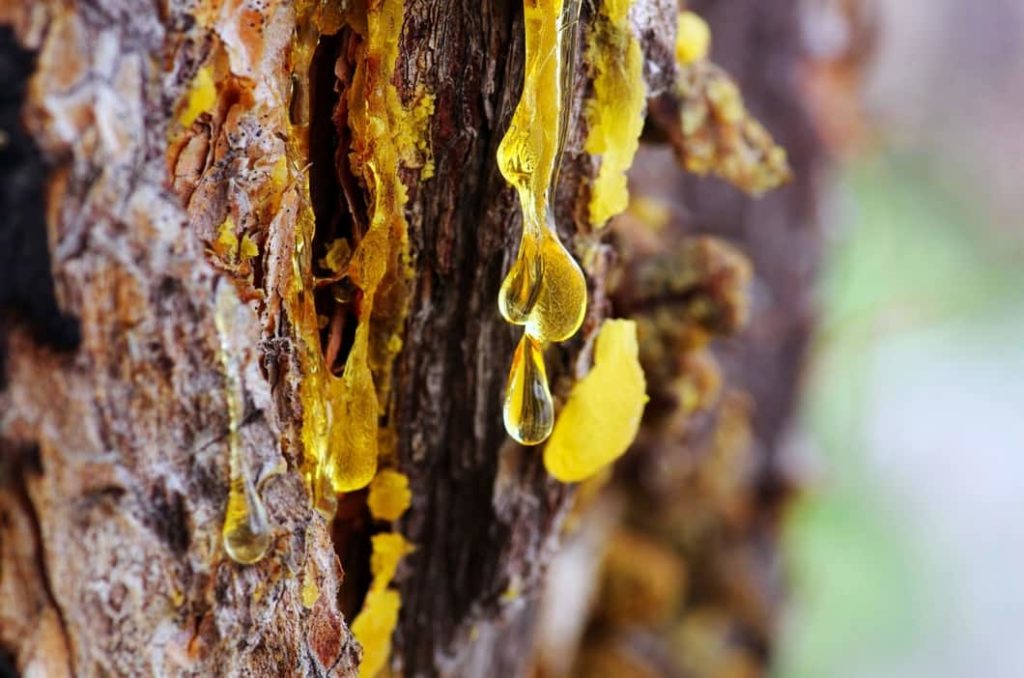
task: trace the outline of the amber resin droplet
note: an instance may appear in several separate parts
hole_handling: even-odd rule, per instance
[[[271,541],[271,528],[264,505],[244,463],[238,427],[243,415],[243,398],[238,367],[234,360],[231,345],[231,332],[233,316],[241,304],[229,283],[220,286],[217,292],[216,307],[214,318],[220,340],[219,355],[225,378],[225,397],[228,413],[229,491],[222,532],[222,536],[226,553],[235,561],[242,564],[251,564],[261,559],[268,551]]]
[[[232,476],[223,531],[224,549],[234,561],[243,564],[250,564],[259,561],[268,551],[271,540],[271,530],[265,507],[251,479],[244,473],[236,474],[232,472]]]
[[[538,237],[530,232],[524,224],[524,233],[516,259],[503,282],[499,294],[499,309],[503,317],[507,322],[518,325],[524,325],[528,322],[530,314],[534,307],[541,288],[541,281],[543,274],[543,264],[541,256]]]
[[[525,445],[535,445],[544,441],[551,433],[554,421],[554,409],[551,395],[549,390],[541,345],[528,335],[524,334],[515,351],[507,382],[504,406],[504,422],[507,432],[518,442]]]
[[[580,0],[524,0],[525,64],[523,90],[508,129],[497,150],[497,162],[503,177],[517,190],[523,221],[519,252],[502,285],[498,303],[501,314],[509,323],[524,325],[526,330],[513,358],[506,389],[504,420],[508,434],[522,444],[535,445],[549,437],[553,426],[553,404],[548,386],[541,347],[547,341],[565,341],[579,329],[586,311],[587,289],[582,270],[558,239],[550,203],[565,138],[566,120],[569,109],[566,97],[570,94]]]
[[[526,323],[526,330],[529,335],[540,342],[561,342],[573,336],[581,325],[585,315],[587,300],[587,289],[583,271],[554,234],[547,227],[540,246],[542,281]]]

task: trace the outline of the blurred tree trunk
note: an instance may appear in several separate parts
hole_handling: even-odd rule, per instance
[[[289,293],[302,284],[328,322],[341,311],[307,277],[338,238],[354,243],[368,224],[370,194],[349,166],[352,136],[345,100],[365,52],[364,4],[271,0],[14,2],[0,7],[5,75],[2,179],[6,226],[0,226],[6,364],[0,400],[0,648],[25,675],[355,675],[360,651],[348,628],[368,587],[370,520],[364,491],[343,496],[332,524],[314,512],[302,473],[300,386],[304,368]],[[403,601],[391,665],[405,675],[521,675],[533,667],[542,576],[556,551],[575,490],[547,477],[538,451],[510,444],[500,422],[502,388],[517,333],[495,313],[497,289],[518,245],[519,210],[493,159],[521,88],[523,49],[521,3],[505,0],[407,0],[393,82],[407,107],[429,92],[434,102],[426,133],[432,177],[413,161],[402,168],[413,277],[397,302],[406,306],[399,351],[386,385],[387,461],[410,477],[413,501],[397,527],[415,546],[395,580]],[[720,346],[727,394],[707,408],[742,418],[744,473],[729,496],[746,507],[724,530],[729,553],[740,552],[755,611],[736,615],[758,665],[768,658],[778,579],[774,525],[779,485],[775,454],[793,407],[798,373],[812,319],[808,296],[818,258],[817,177],[822,154],[803,112],[795,80],[800,51],[795,1],[704,0],[690,5],[711,20],[716,59],[736,75],[751,107],[789,152],[796,181],[758,202],[715,180],[686,178],[665,146],[646,146],[636,158],[634,186],[670,206],[667,246],[704,233],[727,239],[752,260],[755,279],[751,307],[749,328]],[[625,230],[592,231],[585,219],[595,162],[584,150],[583,102],[590,94],[590,77],[581,56],[556,207],[561,233],[585,258],[592,303],[580,337],[548,351],[549,376],[559,397],[587,370],[588,348],[604,316],[652,313],[627,292],[612,290],[612,270],[641,273],[644,255],[617,254],[631,238]],[[244,400],[240,444],[276,530],[271,552],[256,565],[238,566],[224,555],[220,534],[228,483],[226,362],[237,368]],[[666,456],[702,465],[715,422],[676,437],[650,421],[619,475],[617,493],[650,495],[648,463]],[[649,96],[660,94],[674,79],[675,0],[634,0],[633,32],[641,40]],[[721,579],[693,577],[723,563],[702,540],[706,569],[690,563],[691,585],[680,605],[722,600]],[[226,285],[233,290],[230,324],[218,333],[215,309]],[[304,212],[315,216],[316,234],[301,247]],[[585,36],[596,10],[588,1],[579,28]],[[676,662],[668,673],[700,673]],[[679,266],[695,265],[682,247]],[[292,266],[306,256],[306,273]]]

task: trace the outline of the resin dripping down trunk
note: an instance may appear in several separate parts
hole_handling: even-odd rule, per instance
[[[674,0],[632,0],[625,18],[607,2],[581,3],[579,22],[566,22],[554,3],[489,0],[326,2],[311,0],[38,3],[0,1],[0,19],[36,57],[17,113],[38,152],[23,176],[42,207],[32,237],[49,248],[53,286],[28,284],[0,323],[7,345],[0,415],[0,650],[24,674],[353,676],[381,665],[401,675],[524,675],[535,661],[539,590],[562,537],[575,490],[547,475],[543,450],[511,442],[503,426],[504,385],[517,342],[537,342],[554,415],[594,363],[594,343],[605,317],[630,313],[609,288],[625,257],[617,236],[597,224],[622,198],[595,199],[595,180],[611,187],[626,170],[629,152],[588,151],[590,127],[620,132],[601,135],[617,148],[636,130],[637,92],[631,89],[621,129],[588,112],[596,90],[620,91],[614,75],[598,88],[599,50],[621,38],[652,100],[674,85]],[[721,60],[767,127],[790,153],[796,184],[755,203],[722,184],[685,177],[667,147],[641,144],[631,170],[636,181],[665,189],[673,206],[670,232],[727,236],[750,254],[767,307],[729,347],[727,379],[749,393],[753,408],[730,407],[731,422],[749,415],[767,498],[777,443],[791,410],[796,371],[809,327],[807,301],[816,249],[814,176],[822,151],[807,134],[790,75],[800,59],[794,4],[778,0],[692,2],[710,18]],[[503,175],[498,152],[524,92],[538,81],[544,121],[527,130],[542,137],[544,158],[519,163],[541,182],[524,202]],[[223,549],[235,459],[248,474],[265,510],[270,538],[240,564]],[[528,67],[528,18],[550,45],[576,34],[576,68],[551,71],[558,59]],[[505,321],[496,302],[527,230],[534,235],[532,260]],[[772,533],[754,528],[729,532],[730,542],[775,554]],[[218,332],[218,294],[231,287],[231,322]],[[33,291],[49,321],[22,317]],[[70,317],[81,319],[81,344],[64,335]],[[770,637],[756,629],[745,636],[767,649]],[[750,504],[758,517],[771,510],[760,498]]]
[[[520,202],[522,225],[519,252],[500,289],[498,307],[507,322],[524,326],[526,336],[517,349],[506,386],[504,423],[510,436],[522,444],[537,445],[550,435],[553,425],[553,407],[543,365],[542,344],[568,340],[581,326],[586,311],[587,291],[582,270],[559,240],[550,203],[567,133],[574,75],[575,49],[580,0],[525,0],[523,13],[525,62],[521,95],[507,130],[497,150],[497,163],[505,179],[515,188]]]

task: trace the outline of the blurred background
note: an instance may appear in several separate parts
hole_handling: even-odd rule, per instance
[[[827,252],[817,304],[823,314],[812,352],[799,425],[787,447],[787,461],[806,481],[806,490],[792,509],[784,541],[791,591],[776,674],[787,678],[865,676],[1024,676],[1024,645],[1017,636],[1024,625],[1024,417],[1024,211],[1024,4],[1018,0],[987,0],[983,2],[879,0],[874,17],[876,32],[863,86],[865,128],[843,164],[829,206]],[[810,50],[825,55],[850,40],[832,14],[842,2],[805,2]]]

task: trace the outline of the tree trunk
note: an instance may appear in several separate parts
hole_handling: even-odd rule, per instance
[[[547,351],[548,373],[559,403],[588,370],[593,339],[606,316],[653,320],[665,308],[705,339],[682,347],[657,332],[642,348],[651,400],[639,440],[596,501],[547,475],[538,450],[511,443],[501,424],[502,389],[518,333],[496,313],[496,294],[516,252],[521,224],[515,194],[498,171],[495,154],[523,86],[523,9],[511,0],[303,1],[14,0],[0,8],[4,81],[3,211],[12,218],[0,231],[6,357],[0,401],[0,648],[24,675],[357,675],[362,650],[349,629],[371,585],[371,537],[395,529],[413,545],[394,578],[402,608],[390,655],[391,671],[406,675],[522,675],[530,671],[587,670],[596,638],[608,637],[608,613],[583,606],[578,628],[589,627],[577,660],[552,660],[538,629],[559,590],[541,585],[566,532],[568,514],[614,515],[596,542],[596,554],[621,521],[649,541],[661,530],[652,515],[709,515],[714,528],[675,550],[692,582],[670,616],[716,604],[741,630],[741,644],[758,667],[768,660],[778,584],[774,523],[782,486],[775,456],[794,404],[798,372],[813,319],[808,298],[819,254],[815,199],[823,154],[805,118],[795,80],[800,54],[795,1],[705,0],[689,4],[712,24],[714,58],[736,77],[750,107],[788,152],[795,181],[757,201],[716,179],[688,177],[671,154],[672,124],[653,115],[659,95],[673,99],[676,0],[634,0],[630,26],[642,49],[651,117],[631,174],[633,191],[669,207],[658,251],[650,251],[628,213],[606,230],[592,227],[586,213],[598,161],[586,152],[586,102],[594,93],[585,51],[600,5],[585,1],[577,30],[581,36],[555,211],[560,234],[586,266],[591,303],[580,335]],[[372,516],[363,489],[343,494],[330,522],[315,509],[309,478],[310,371],[316,366],[340,374],[365,321],[380,408],[380,464],[408,475],[413,503],[393,525]],[[397,177],[407,196],[391,226],[404,221],[411,276],[402,277],[403,251],[390,240],[388,272],[367,315],[365,290],[342,288],[326,260],[339,242],[351,252],[370,233],[394,178],[367,169],[383,152],[353,106],[385,100],[389,82],[399,98],[395,114],[417,138],[398,141]],[[225,555],[221,533],[229,487],[229,456],[234,447],[256,482],[274,529],[269,554],[254,565],[239,565]],[[665,423],[683,415],[670,394],[681,377],[703,374],[706,338],[729,334],[716,348],[724,386],[676,429]],[[651,267],[667,263],[693,275],[667,299],[648,294]],[[393,71],[372,30],[396,7],[401,28]],[[678,497],[677,488],[711,484],[700,468],[727,465],[726,491]],[[741,472],[718,459],[712,441],[737,430]],[[722,591],[723,562],[739,563],[744,592]],[[669,674],[711,675],[684,660],[648,663]],[[659,376],[652,345],[671,347],[680,365]],[[654,479],[669,459],[677,462],[675,490]],[[696,298],[734,322],[697,319]],[[753,297],[743,287],[749,258],[756,278]]]

